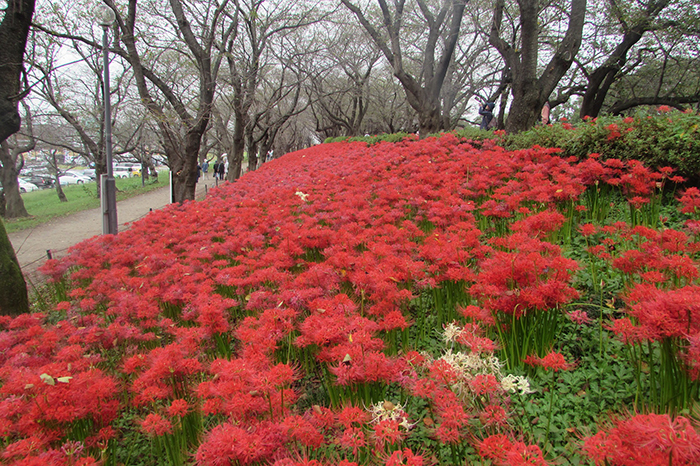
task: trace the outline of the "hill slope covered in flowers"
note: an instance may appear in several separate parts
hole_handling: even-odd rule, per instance
[[[210,193],[207,199],[154,212],[117,236],[98,236],[75,247],[67,258],[46,264],[57,303],[44,313],[0,320],[0,428],[4,441],[1,456],[8,464],[343,464],[460,464],[480,460],[487,464],[697,464],[700,460],[700,438],[685,412],[697,403],[700,354],[697,222],[700,191],[688,188],[680,201],[661,202],[671,172],[652,173],[637,162],[562,159],[553,148],[508,152],[486,141],[479,150],[450,134],[439,138],[378,144],[332,143],[292,153]]]

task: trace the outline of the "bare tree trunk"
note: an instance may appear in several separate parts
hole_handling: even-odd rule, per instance
[[[34,11],[35,0],[13,0],[6,2],[3,19],[0,28],[0,143],[19,130],[21,121],[17,106],[22,94],[21,89],[24,53],[29,29]],[[0,314],[13,315],[29,312],[29,304],[26,284],[2,220],[0,220]]]
[[[581,119],[585,116],[595,117],[599,115],[608,92],[613,83],[618,79],[618,75],[627,62],[627,55],[630,50],[642,37],[645,32],[653,28],[652,22],[669,4],[670,0],[652,0],[647,5],[644,13],[637,18],[634,24],[628,25],[624,20],[618,19],[625,30],[622,40],[604,63],[588,75],[588,82],[581,106],[580,113]]]
[[[5,229],[3,221],[0,218],[0,315],[18,315],[24,313],[29,312],[29,303],[26,283],[23,276],[13,248],[10,242]]]
[[[16,218],[29,216],[22,199],[17,177],[18,173],[15,160],[10,151],[6,140],[0,144],[0,161],[2,165],[0,172],[2,184],[5,195],[5,218]]]
[[[121,34],[121,40],[127,50],[115,46],[115,52],[128,60],[134,70],[134,76],[141,99],[147,109],[156,119],[170,167],[173,174],[173,191],[175,203],[194,199],[198,172],[197,163],[202,137],[210,119],[217,74],[220,64],[220,56],[212,61],[212,52],[217,27],[224,11],[228,4],[228,0],[221,1],[212,12],[211,22],[206,25],[202,38],[198,38],[193,31],[180,0],[169,0],[171,10],[176,20],[177,31],[185,42],[195,62],[198,80],[197,110],[194,116],[168,82],[144,65],[136,45],[136,32],[137,0],[129,0],[126,17],[112,0],[104,0],[115,12],[117,25]],[[170,105],[177,116],[177,122],[171,124],[163,104],[154,100],[146,80],[154,86]],[[219,39],[225,42],[233,29],[227,28]],[[185,134],[181,136],[180,127],[185,128]]]
[[[457,42],[464,12],[468,0],[455,0],[443,2],[442,9],[434,16],[425,1],[419,0],[417,2],[429,28],[427,40],[424,50],[419,79],[412,76],[403,65],[400,36],[405,0],[395,0],[394,5],[395,9],[393,16],[386,0],[377,0],[383,17],[384,30],[380,31],[372,25],[360,8],[349,0],[340,0],[353,13],[392,66],[394,74],[400,81],[406,93],[408,103],[418,114],[420,137],[425,137],[429,133],[444,129],[440,100],[440,94]],[[446,26],[447,30],[442,56],[436,61],[435,52],[449,9],[452,13],[450,24]]]
[[[227,177],[228,181],[234,181],[242,176],[242,164],[244,159],[245,147],[245,122],[247,118],[247,109],[245,114],[239,111],[235,110],[234,130],[231,139],[231,146],[229,154],[228,152],[229,170]]]
[[[67,198],[62,188],[60,181],[60,172],[58,168],[58,162],[56,156],[57,150],[50,150],[51,158],[49,162],[51,172],[54,177],[55,185],[56,192],[60,202],[67,202]]]
[[[0,71],[0,111],[0,142],[4,141],[11,135],[19,131],[21,120],[17,105],[22,95],[21,87],[24,55],[28,33],[35,6],[35,0],[11,0],[6,3],[3,20],[0,24]]]
[[[537,122],[543,106],[560,80],[568,70],[581,45],[583,27],[586,9],[586,0],[572,0],[570,9],[568,29],[546,67],[538,78],[538,67],[539,37],[541,30],[539,23],[540,3],[536,0],[518,0],[519,10],[520,28],[522,32],[520,48],[508,43],[499,35],[505,8],[505,0],[497,0],[488,41],[498,50],[512,73],[512,92],[513,100],[505,125],[506,131],[513,133],[529,129]]]
[[[171,162],[171,169],[173,173],[173,191],[175,199],[179,202],[186,200],[195,200],[195,196],[198,170],[197,165],[198,160],[196,156],[193,157],[192,154],[198,154],[201,141],[202,133],[195,131],[188,131],[185,142],[185,146],[178,157],[168,157]],[[173,159],[175,163],[172,163]]]
[[[249,135],[247,147],[248,153],[248,164],[247,171],[251,172],[257,169],[258,161],[258,142],[253,138],[252,133]]]

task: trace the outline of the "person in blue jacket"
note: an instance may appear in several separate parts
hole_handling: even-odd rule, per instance
[[[479,114],[482,115],[482,120],[480,126],[480,130],[487,130],[489,124],[493,118],[493,110],[495,107],[495,102],[485,102],[479,110]]]

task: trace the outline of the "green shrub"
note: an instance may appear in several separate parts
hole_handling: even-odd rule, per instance
[[[637,159],[643,162],[646,166],[657,169],[666,166],[673,167],[678,175],[695,180],[700,177],[700,116],[692,113],[658,111],[651,114],[641,112],[632,117],[625,118],[608,116],[581,122],[575,125],[564,122],[546,126],[539,126],[529,131],[511,135],[504,135],[499,140],[499,144],[510,150],[527,148],[537,145],[544,147],[560,147],[563,151],[562,156],[574,156],[581,158],[591,153],[600,153],[602,159],[616,158],[623,160]]]
[[[514,134],[506,134],[501,131],[484,131],[472,126],[455,131],[455,135],[470,141],[478,148],[485,139],[495,139],[497,144],[508,150],[526,149],[537,145],[543,147],[558,147],[562,149],[562,157],[575,156],[581,159],[592,153],[598,153],[603,160],[613,158],[624,160],[636,159],[642,161],[646,166],[656,169],[667,166],[675,168],[675,174],[688,178],[694,183],[700,182],[700,114],[670,111],[665,106],[651,112],[638,112],[634,117],[605,116],[573,124],[566,121],[544,126],[539,125],[530,130]],[[364,141],[370,146],[381,141],[398,142],[409,136],[406,132],[371,136],[327,138],[324,142],[353,141]]]
[[[365,142],[369,146],[376,144],[383,141],[388,142],[399,142],[410,136],[409,133],[401,132],[396,133],[386,133],[370,136],[361,136],[351,137],[343,136],[332,138],[334,137],[325,138],[324,143],[339,142],[347,141],[352,142],[358,141]]]

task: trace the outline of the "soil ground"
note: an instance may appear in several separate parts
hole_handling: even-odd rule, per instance
[[[76,213],[68,216],[57,218],[31,229],[10,233],[9,238],[15,250],[19,262],[26,279],[36,284],[42,281],[37,269],[47,260],[49,253],[54,259],[66,254],[71,246],[96,235],[102,234],[102,214],[101,209],[97,208]],[[160,209],[169,203],[169,187],[166,186],[135,197],[124,200],[117,203],[117,217],[120,231],[127,229],[131,223],[144,217],[152,210]],[[201,199],[205,196],[207,191],[215,185],[215,181],[209,173],[208,177],[202,178],[197,185],[196,198]]]

